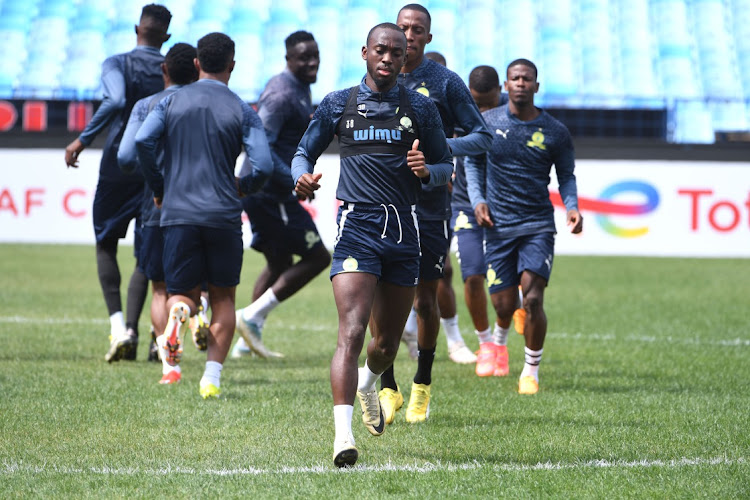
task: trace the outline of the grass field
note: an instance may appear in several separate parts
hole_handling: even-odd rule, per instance
[[[333,421],[328,369],[335,344],[336,316],[328,277],[321,276],[269,316],[264,335],[268,347],[286,354],[283,360],[228,359],[222,375],[223,399],[204,402],[197,393],[205,356],[186,345],[181,385],[159,386],[160,365],[145,362],[147,343],[142,341],[137,362],[106,363],[108,320],[96,276],[93,246],[0,245],[0,346],[0,498],[162,497],[333,498],[337,497],[512,498],[750,498],[750,260],[718,260],[558,257],[546,298],[549,326],[538,396],[523,397],[514,392],[523,362],[523,339],[514,333],[509,341],[511,376],[479,380],[472,368],[449,362],[442,333],[434,368],[431,419],[421,425],[406,424],[403,409],[382,437],[370,437],[356,414],[353,428],[361,456],[356,468],[339,471],[332,464]],[[263,260],[248,250],[238,297],[244,306]],[[415,364],[401,351],[396,362],[396,378],[408,394]],[[460,324],[470,348],[478,346],[458,287]],[[124,290],[133,263],[130,246],[120,250]],[[142,334],[149,332],[146,312],[139,323]]]

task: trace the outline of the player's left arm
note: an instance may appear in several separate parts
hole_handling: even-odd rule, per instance
[[[467,135],[447,139],[453,156],[476,155],[487,151],[491,146],[493,137],[466,85],[458,78],[449,80],[446,89],[448,102],[459,127],[465,131]]]
[[[446,139],[439,112],[434,103],[428,98],[424,98],[416,92],[413,98],[419,100],[411,103],[413,108],[417,113],[419,136],[419,152],[423,153],[424,168],[429,175],[421,175],[415,171],[415,175],[421,178],[422,183],[432,186],[446,185],[452,177],[454,168],[453,158]],[[412,160],[420,155],[410,152],[406,158],[412,157]],[[415,169],[410,165],[413,171]]]
[[[258,116],[249,105],[243,103],[244,120],[243,121],[243,142],[247,156],[248,161],[252,162],[253,168],[249,174],[240,178],[238,182],[240,194],[248,194],[253,193],[261,189],[274,172],[274,164],[271,154],[265,130],[262,122]]]
[[[562,141],[555,154],[554,162],[558,180],[560,194],[567,211],[566,218],[567,226],[573,234],[577,234],[581,232],[583,227],[583,218],[578,208],[577,186],[574,172],[575,166],[575,158],[574,149],[570,135],[566,128]]]
[[[167,96],[149,113],[135,135],[135,142],[138,161],[145,179],[152,191],[156,205],[160,207],[164,191],[164,178],[157,165],[157,145],[164,133],[166,120],[166,108],[171,96]]]
[[[148,114],[148,108],[149,98],[145,98],[138,101],[131,112],[126,128],[123,134],[117,154],[117,158],[120,169],[125,173],[131,174],[137,171],[138,165],[135,138],[137,132]]]

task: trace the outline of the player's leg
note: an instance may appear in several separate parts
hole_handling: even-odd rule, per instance
[[[480,345],[491,341],[492,332],[490,328],[487,310],[487,287],[485,276],[487,269],[484,253],[484,233],[481,227],[464,222],[463,227],[458,228],[455,233],[458,247],[457,254],[457,259],[459,263],[464,284],[464,298]],[[468,221],[461,211],[458,216]]]
[[[143,272],[140,263],[140,256],[143,242],[142,233],[143,229],[140,220],[140,216],[136,216],[135,220],[134,241],[134,255],[136,263],[128,285],[126,307],[126,330],[128,335],[137,339],[139,336],[138,326],[148,292],[148,279]],[[124,360],[135,360],[137,355],[137,341],[123,356]]]
[[[446,255],[445,264],[443,271],[443,278],[439,280],[438,284],[437,297],[440,314],[440,321],[444,331],[450,360],[460,364],[470,364],[476,362],[476,355],[466,346],[460,330],[456,302],[456,295],[452,284],[453,270],[450,252]]]

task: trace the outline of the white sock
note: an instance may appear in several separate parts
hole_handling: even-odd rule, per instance
[[[408,333],[416,335],[418,330],[417,321],[417,315],[416,311],[413,306],[408,317],[404,328],[404,332],[408,332]]]
[[[376,374],[371,371],[366,360],[365,365],[358,370],[358,390],[364,392],[368,392],[375,389],[375,384],[380,377],[381,374]]]
[[[521,374],[521,377],[528,376],[533,376],[538,383],[538,371],[540,362],[542,357],[543,349],[536,351],[529,348],[525,346],[525,362],[524,367]]]
[[[488,327],[486,330],[482,331],[475,330],[475,334],[477,335],[480,344],[490,342],[492,341],[492,333],[491,328]]]
[[[124,317],[122,311],[118,311],[110,316],[111,332],[112,336],[118,336],[122,334],[126,331],[126,327]]]
[[[208,311],[209,307],[209,303],[207,299],[204,295],[201,295],[200,300],[202,308],[204,313]]]
[[[354,444],[351,426],[353,413],[353,405],[334,405],[333,409],[335,430],[335,441],[344,441],[352,438],[352,444]]]
[[[498,345],[507,345],[507,337],[509,332],[509,328],[502,328],[496,323],[494,328],[493,335],[493,342]]]
[[[441,318],[440,322],[445,330],[446,340],[449,346],[456,344],[464,343],[459,327],[458,322],[458,316],[456,315],[451,318]]]
[[[270,311],[274,309],[279,303],[272,289],[268,288],[260,297],[248,306],[243,309],[242,316],[247,321],[262,319],[264,319]]]
[[[518,301],[516,309],[520,309],[523,308],[523,295],[521,286],[519,284],[518,291]]]
[[[220,387],[220,379],[222,368],[223,367],[221,363],[213,361],[207,361],[206,364],[204,373],[200,381],[200,387],[208,384],[212,384],[218,388]]]
[[[176,371],[177,373],[181,373],[181,368],[179,364],[175,366],[170,366],[170,365],[165,362],[167,361],[162,360],[162,374],[165,375],[173,371]]]

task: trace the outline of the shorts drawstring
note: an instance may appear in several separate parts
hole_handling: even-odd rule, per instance
[[[389,207],[393,208],[395,215],[396,213],[399,230],[399,237],[396,243],[399,244],[401,243],[403,234],[402,229],[400,218],[398,211],[394,205],[390,204],[386,206],[385,204],[379,205],[384,208],[385,214],[385,221],[383,231],[381,235],[381,239],[386,238],[387,227],[388,225],[389,213],[388,209]]]

